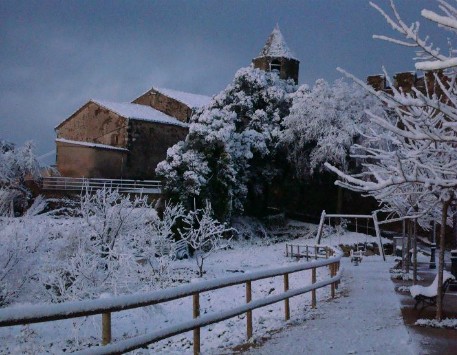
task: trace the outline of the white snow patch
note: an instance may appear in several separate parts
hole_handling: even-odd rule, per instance
[[[97,100],[90,100],[93,102],[128,119],[148,121],[153,122],[179,126],[184,127],[188,127],[188,124],[180,121],[173,117],[167,115],[149,106],[137,104],[129,103],[121,103]]]
[[[58,138],[54,141],[63,143],[79,145],[84,146],[97,148],[115,150],[124,151],[128,152],[128,149],[113,146],[109,145],[96,143],[90,142],[78,141],[65,139],[61,138]]]
[[[289,49],[281,32],[277,24],[267,40],[265,45],[257,57],[281,57],[286,58],[293,59],[297,60],[293,52]]]
[[[162,88],[152,88],[155,90],[186,105],[191,108],[198,108],[202,107],[206,105],[211,101],[211,97],[207,96],[178,91],[170,89]]]
[[[419,295],[422,295],[426,297],[433,297],[437,295],[438,285],[438,276],[437,274],[434,280],[431,285],[427,286],[415,285],[410,288],[410,292],[412,297],[414,298]],[[454,279],[454,276],[448,272],[444,270],[443,273],[443,283],[447,281],[449,279]]]
[[[457,329],[457,319],[453,318],[447,318],[440,321],[439,321],[435,319],[418,319],[415,324],[415,325],[427,327],[442,328],[450,328]]]

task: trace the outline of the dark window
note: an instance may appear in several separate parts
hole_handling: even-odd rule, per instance
[[[277,71],[279,74],[281,71],[281,64],[279,60],[273,60],[270,65],[270,71]]]

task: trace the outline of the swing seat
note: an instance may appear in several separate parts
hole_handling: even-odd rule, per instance
[[[350,253],[351,261],[352,262],[357,264],[362,261],[363,257],[363,252],[364,251],[360,250],[355,251],[351,249]]]

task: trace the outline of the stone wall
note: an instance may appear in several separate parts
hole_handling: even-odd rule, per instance
[[[58,170],[62,176],[71,177],[111,178],[126,178],[125,173],[125,165],[127,158],[127,151],[123,151],[91,147],[69,143],[60,142],[56,142],[57,159],[56,160]]]
[[[128,131],[129,134],[128,143],[129,154],[126,166],[130,178],[135,179],[148,179],[155,178],[155,169],[158,163],[165,159],[167,149],[179,141],[184,140],[188,132],[188,128],[172,125],[160,124],[142,121],[130,120]]]
[[[157,110],[162,112],[170,116],[174,117],[183,122],[187,123],[192,115],[192,110],[188,106],[153,89],[150,90],[133,101],[132,103],[145,105],[150,106]]]
[[[404,92],[408,93],[412,92],[412,88],[414,87],[424,94],[428,93],[429,94],[435,93],[439,96],[442,95],[442,90],[436,82],[433,72],[427,72],[423,75],[419,76],[414,72],[402,72],[394,75],[393,80],[394,87],[397,89],[401,88]],[[372,86],[376,90],[382,90],[390,93],[392,89],[388,85],[388,83],[384,75],[380,74],[380,75],[367,76],[367,84]],[[444,83],[448,80],[442,72],[438,72],[438,75]]]
[[[259,57],[252,60],[254,67],[260,69],[264,71],[270,71],[270,66],[273,61],[279,61],[280,65],[281,65],[280,76],[281,79],[293,79],[295,82],[295,84],[298,84],[299,70],[299,61],[294,59],[281,58],[269,57]]]
[[[57,138],[62,138],[71,140],[98,143],[118,147],[125,148],[127,141],[127,133],[126,120],[117,114],[106,109],[93,102],[89,102],[69,118],[63,122],[56,128]]]

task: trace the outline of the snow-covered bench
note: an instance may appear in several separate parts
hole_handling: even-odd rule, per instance
[[[427,286],[413,285],[410,289],[411,296],[416,300],[416,303],[413,309],[417,309],[418,304],[422,303],[422,311],[426,306],[436,305],[438,288],[438,276],[437,274],[434,280],[431,285]],[[450,273],[446,271],[443,271],[443,276],[442,299],[451,281],[454,280],[454,276]]]

